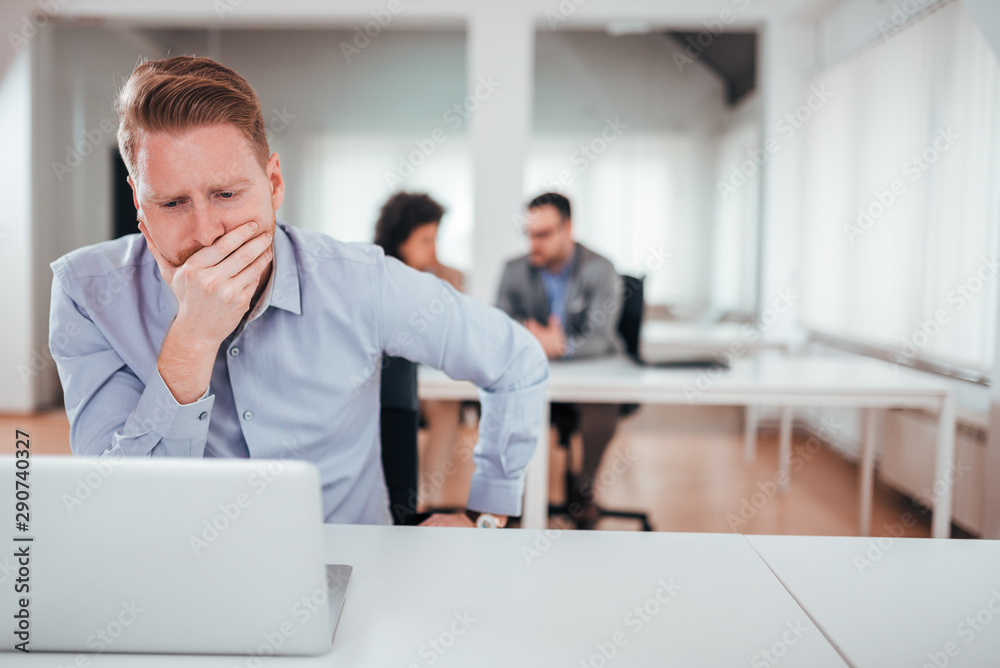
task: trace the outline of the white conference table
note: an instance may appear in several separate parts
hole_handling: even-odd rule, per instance
[[[1000,541],[760,536],[745,537],[819,627],[851,664],[858,667],[929,666],[956,668],[1000,667]]]
[[[84,665],[90,667],[277,668],[454,666],[488,668],[572,666],[761,666],[766,651],[781,655],[781,666],[817,668],[847,665],[740,534],[677,534],[663,533],[502,530],[326,525],[324,554],[330,562],[352,564],[354,570],[332,652],[321,657],[183,656],[0,653],[0,665],[54,668]]]
[[[736,359],[729,370],[663,369],[637,366],[625,357],[615,357],[552,363],[547,402],[569,402],[747,406],[753,416],[756,408],[769,406],[781,408],[779,457],[782,487],[786,486],[790,476],[792,409],[796,407],[852,407],[865,409],[860,468],[860,506],[859,529],[862,536],[869,534],[874,480],[876,411],[888,408],[922,408],[938,414],[938,435],[934,473],[932,535],[937,538],[949,537],[953,482],[949,475],[954,460],[955,406],[951,387],[916,371],[869,358],[851,357],[788,356],[764,353]],[[527,472],[522,524],[527,528],[545,528],[547,520],[548,488],[548,413],[545,409],[539,444]],[[425,399],[478,399],[478,389],[469,382],[452,380],[440,370],[421,366],[418,375],[418,394]],[[756,440],[756,419],[747,419],[745,458],[752,459]]]

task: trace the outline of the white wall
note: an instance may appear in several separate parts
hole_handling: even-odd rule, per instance
[[[4,215],[0,225],[0,282],[3,286],[4,337],[0,346],[0,406],[11,411],[29,411],[33,406],[37,383],[32,366],[32,352],[37,346],[38,337],[35,329],[32,287],[31,192],[30,170],[26,167],[31,163],[30,57],[28,49],[24,49],[12,62],[0,84],[0,125],[5,131],[4,161],[0,161],[0,180],[4,185]]]

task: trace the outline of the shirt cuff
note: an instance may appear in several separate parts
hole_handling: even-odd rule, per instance
[[[178,403],[157,370],[155,378],[151,378],[139,400],[135,416],[143,431],[153,431],[165,440],[203,439],[207,437],[212,409],[215,397],[207,389],[200,399],[192,403],[183,405]]]
[[[522,502],[525,484],[523,476],[517,479],[491,479],[477,471],[473,476],[470,489],[467,506],[469,510],[509,516],[520,516],[522,511]]]

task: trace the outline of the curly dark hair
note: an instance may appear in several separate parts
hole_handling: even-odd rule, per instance
[[[439,223],[445,212],[445,208],[425,193],[416,193],[398,192],[391,196],[382,207],[375,229],[374,243],[383,247],[386,255],[400,259],[399,249],[407,240],[415,229],[429,223]]]

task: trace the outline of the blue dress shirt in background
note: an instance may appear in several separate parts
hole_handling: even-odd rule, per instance
[[[339,242],[327,236],[278,223],[274,238],[274,265],[269,283],[249,319],[219,348],[208,392],[195,403],[179,405],[156,370],[161,343],[176,313],[178,305],[140,234],[79,249],[52,263],[53,281],[49,341],[64,391],[73,451],[79,455],[290,458],[312,461],[320,470],[326,522],[392,523],[380,458],[379,410],[380,366],[383,353],[442,369],[451,377],[479,385],[483,411],[468,506],[473,510],[520,515],[525,471],[537,442],[548,372],[547,358],[535,338],[498,309],[474,301],[428,273],[412,270],[371,244]]]
[[[575,245],[573,253],[563,269],[558,274],[550,272],[542,267],[539,271],[549,305],[550,313],[558,317],[563,330],[566,346],[563,356],[564,360],[573,356],[572,339],[566,332],[567,314],[567,300],[570,277],[576,257]]]

